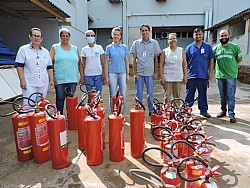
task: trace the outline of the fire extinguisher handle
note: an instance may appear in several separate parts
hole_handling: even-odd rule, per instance
[[[20,105],[19,106],[18,101],[20,101],[21,99],[22,103],[23,104],[23,100],[25,99],[29,101],[30,99],[31,101],[31,102],[35,104],[35,101],[31,99],[28,97],[19,97],[15,98],[12,104],[13,109],[17,112],[20,113],[27,113],[31,112],[35,110],[34,108],[29,108],[28,106],[25,110],[24,107],[25,105]]]
[[[189,179],[183,176],[182,171],[183,167],[182,166],[183,163],[190,160],[194,161],[198,161],[199,162],[205,166],[205,168],[208,168],[208,164],[203,160],[199,158],[195,157],[187,157],[183,159],[178,163],[177,168],[177,172],[180,178],[185,181],[190,182],[192,182],[200,180],[204,178],[204,176],[202,176],[194,178]]]
[[[44,100],[43,95],[43,94],[39,92],[36,92],[32,93],[29,97],[31,100],[34,95],[38,95],[40,98],[40,100],[36,100],[35,102],[39,102],[43,100]],[[33,102],[30,100],[28,100],[28,104],[32,107],[35,107],[36,105],[36,103],[31,104],[30,102]],[[37,97],[36,99],[38,99]]]
[[[204,142],[205,140],[205,135],[200,133],[191,133],[193,134],[189,134],[186,138],[186,141],[192,144],[201,144],[197,141],[192,141],[191,137],[195,136],[199,136],[203,138],[204,138]]]
[[[97,119],[96,115],[93,113],[92,113],[90,109],[91,109],[91,107],[87,102],[85,106],[86,107],[86,111],[87,111],[89,115],[95,119]]]
[[[155,174],[145,171],[144,171],[140,169],[130,169],[129,172],[131,175],[141,179],[149,183],[152,187],[156,188],[165,187],[173,187],[172,185],[170,186],[166,186],[165,182],[158,176]],[[159,186],[157,183],[152,180],[148,178],[148,176],[149,176],[155,179],[160,182],[162,186]],[[146,177],[142,175],[146,175],[147,177]]]
[[[185,106],[185,101],[183,99],[179,98],[176,98],[171,101],[171,106],[175,107],[182,108]],[[176,104],[178,103],[176,103],[177,101],[181,102],[180,105],[177,106]]]
[[[163,164],[150,162],[147,160],[146,159],[146,152],[150,151],[151,150],[157,150],[163,152],[163,154],[165,154],[171,161],[173,158],[171,154],[170,154],[165,150],[161,148],[157,147],[149,147],[151,148],[147,148],[143,150],[142,155],[142,160],[146,163],[152,166],[159,167],[163,167],[167,165],[165,164]]]
[[[57,119],[58,118],[58,114],[57,111],[56,106],[51,104],[47,104],[45,107],[45,110],[49,117],[51,117],[53,119]]]

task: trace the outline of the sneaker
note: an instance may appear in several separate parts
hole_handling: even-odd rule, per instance
[[[230,122],[232,123],[236,123],[236,118],[234,116],[230,116]]]
[[[221,111],[217,116],[217,118],[223,117],[226,116],[226,112]]]
[[[205,112],[199,114],[207,118],[211,118],[211,115],[209,113]]]

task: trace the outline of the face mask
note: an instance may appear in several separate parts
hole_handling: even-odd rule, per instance
[[[220,39],[221,44],[227,44],[229,40],[229,37],[227,38]]]
[[[95,37],[86,37],[87,42],[90,43],[94,43],[95,41]]]

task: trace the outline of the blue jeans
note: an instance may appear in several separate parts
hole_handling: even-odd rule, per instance
[[[231,116],[235,116],[234,110],[235,108],[235,102],[236,84],[236,78],[231,78],[233,79],[216,79],[216,83],[218,87],[220,96],[221,107],[221,111],[224,112],[226,112],[227,110],[227,105],[228,103],[228,115]]]
[[[56,94],[56,105],[58,112],[59,110],[61,115],[62,114],[63,116],[64,103],[65,99],[67,95],[66,96],[65,88],[71,88],[74,94],[76,90],[76,87],[77,83],[66,83],[64,84],[59,84],[55,86]]]
[[[153,75],[151,76],[143,76],[139,75],[139,79],[137,80],[135,80],[136,93],[136,97],[142,102],[143,102],[143,95],[144,83],[146,84],[147,98],[148,104],[148,108],[149,112],[153,112],[154,111],[153,106],[153,98],[154,86],[154,82]]]
[[[124,100],[124,111],[125,113],[126,105],[126,73],[109,73],[109,82],[110,98],[110,108],[112,112],[112,97],[115,96],[116,96],[118,87],[119,86],[120,91],[120,95],[123,96]]]
[[[90,90],[91,92],[92,88],[91,86],[95,87],[97,91],[99,91],[101,96],[102,92],[102,86],[103,84],[102,79],[102,75],[97,75],[93,76],[84,76],[84,81],[86,84],[90,84],[92,86],[86,85],[86,89],[88,93]]]
[[[196,89],[198,90],[198,108],[200,111],[200,113],[206,113],[208,109],[207,96],[208,81],[207,79],[193,78],[192,79],[188,79],[188,81],[186,85],[186,93],[185,102],[191,107],[193,106]]]

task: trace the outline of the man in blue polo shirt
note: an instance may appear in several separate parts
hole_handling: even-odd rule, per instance
[[[153,39],[149,38],[150,29],[150,25],[143,24],[140,28],[140,33],[142,37],[142,38],[139,39],[134,41],[132,45],[130,51],[132,55],[133,53],[133,67],[135,82],[136,92],[136,96],[142,103],[143,99],[143,93],[144,83],[146,84],[147,94],[148,105],[149,115],[150,116],[153,111],[153,100],[154,82],[157,78],[158,70],[158,56],[161,52],[161,50],[157,41]]]
[[[200,111],[200,115],[204,116],[205,117],[209,118],[212,116],[206,111],[208,110],[207,97],[208,80],[211,80],[213,75],[214,61],[214,53],[213,53],[211,45],[203,41],[203,32],[201,28],[196,28],[193,33],[194,42],[187,46],[185,51],[186,53],[187,60],[188,66],[188,81],[186,85],[186,95],[185,102],[186,102],[191,106],[193,106],[196,89],[198,90],[198,108]]]

